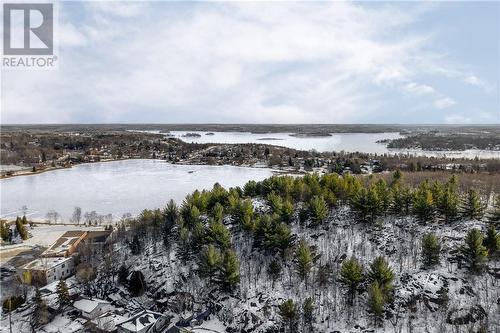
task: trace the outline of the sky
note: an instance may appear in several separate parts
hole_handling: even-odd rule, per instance
[[[54,70],[2,70],[1,87],[1,123],[332,123],[500,124],[500,2],[170,2],[73,2],[58,2],[58,21],[55,32],[58,67]]]

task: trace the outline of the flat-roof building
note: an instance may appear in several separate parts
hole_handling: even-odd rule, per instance
[[[58,280],[67,278],[68,277],[75,273],[74,261],[74,257],[42,257],[26,264],[19,269],[21,274],[25,272],[29,272],[31,277],[31,284],[40,286],[44,286]]]

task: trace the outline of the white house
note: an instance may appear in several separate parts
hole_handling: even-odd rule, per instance
[[[134,315],[127,320],[117,325],[117,333],[130,333],[132,332],[137,333],[152,333],[161,332],[169,323],[169,318],[163,314],[147,310],[145,310]]]
[[[95,298],[91,299],[83,298],[78,300],[73,303],[73,307],[78,310],[81,311],[82,317],[89,319],[93,319],[111,310],[113,306],[107,301]]]
[[[58,280],[67,278],[75,273],[74,261],[73,257],[44,257],[37,259],[30,262],[20,268],[20,275],[27,271],[31,274],[31,283],[40,286],[44,286]]]

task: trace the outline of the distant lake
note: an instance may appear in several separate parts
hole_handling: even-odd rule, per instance
[[[381,133],[335,133],[330,136],[292,136],[293,133],[278,133],[258,134],[246,132],[207,132],[185,131],[170,131],[172,135],[186,142],[205,143],[236,143],[241,144],[246,143],[267,144],[287,147],[299,150],[315,150],[319,152],[338,151],[372,153],[381,154],[389,152],[385,145],[376,141],[387,139],[394,139],[403,137],[398,133],[393,132]],[[188,133],[195,133],[200,135],[200,137],[184,136]],[[214,133],[208,136],[207,133]]]
[[[258,134],[246,132],[212,132],[190,131],[172,131],[166,134],[180,139],[185,142],[193,143],[232,143],[239,144],[250,143],[276,145],[295,149],[308,151],[313,149],[319,152],[343,151],[348,152],[356,152],[378,154],[410,154],[414,156],[440,157],[455,158],[468,158],[472,159],[476,157],[486,159],[500,159],[500,151],[478,150],[452,151],[427,151],[415,149],[391,149],[387,148],[386,144],[376,142],[381,140],[402,138],[403,136],[395,132],[373,133],[334,133],[330,136],[316,137],[292,136],[293,133],[278,133]],[[187,133],[194,133],[200,135],[200,137],[186,136]],[[144,132],[159,133],[159,131],[146,131]]]
[[[67,221],[71,216],[75,206],[82,207],[82,213],[93,211],[103,215],[111,214],[117,219],[126,213],[136,214],[145,208],[163,208],[169,200],[174,199],[179,205],[186,195],[197,189],[211,189],[214,183],[218,182],[225,187],[243,186],[249,180],[262,180],[272,175],[272,170],[264,168],[252,168],[227,166],[177,165],[158,160],[126,160],[119,161],[83,164],[67,169],[56,170],[34,175],[16,177],[0,180],[1,206],[1,216],[11,218],[21,214],[21,207],[26,204],[29,218],[43,219],[48,211],[55,210]]]

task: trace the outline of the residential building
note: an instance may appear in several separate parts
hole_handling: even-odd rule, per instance
[[[145,310],[136,314],[124,322],[117,325],[117,333],[153,333],[160,332],[170,323],[170,318],[160,313],[155,312],[147,310]]]
[[[39,286],[44,286],[58,280],[67,278],[68,277],[75,273],[74,261],[74,257],[42,257],[26,264],[19,269],[19,274],[22,276],[25,272],[29,272],[31,277],[31,284]]]
[[[81,312],[82,317],[89,319],[93,319],[111,310],[112,306],[108,301],[100,299],[95,298],[91,299],[87,298],[82,298],[77,300],[73,303],[73,307]]]

